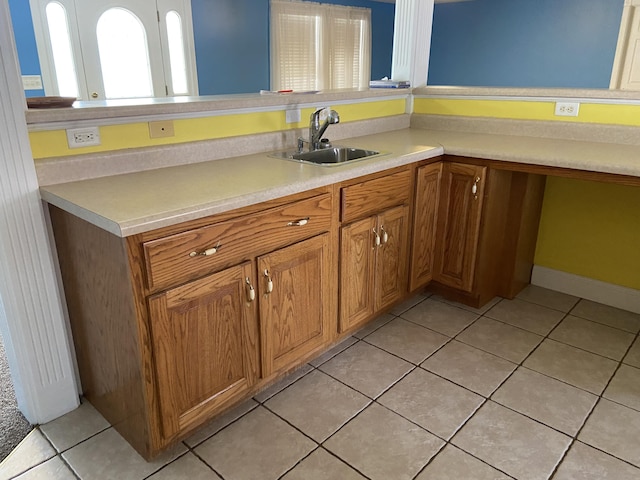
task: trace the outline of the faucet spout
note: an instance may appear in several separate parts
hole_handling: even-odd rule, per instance
[[[312,151],[320,148],[320,141],[323,135],[330,124],[337,124],[340,120],[338,113],[334,110],[329,110],[325,121],[321,126],[319,121],[320,113],[327,107],[321,108],[312,113],[310,118],[309,135],[309,150]]]

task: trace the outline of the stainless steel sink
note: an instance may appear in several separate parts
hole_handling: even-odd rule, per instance
[[[366,158],[381,154],[377,151],[350,147],[334,146],[334,147],[305,152],[279,152],[272,155],[278,158],[283,158],[291,160],[327,166],[337,165],[356,160],[366,159]]]

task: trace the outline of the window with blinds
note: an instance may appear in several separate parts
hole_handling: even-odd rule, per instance
[[[271,90],[318,90],[352,88],[368,88],[370,78],[371,50],[371,9],[282,0],[271,0]]]

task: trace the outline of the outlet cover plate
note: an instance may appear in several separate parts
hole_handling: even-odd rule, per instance
[[[173,120],[166,120],[162,121],[153,121],[148,123],[149,129],[149,134],[150,138],[161,138],[172,137],[175,135],[174,128],[174,124]]]
[[[100,135],[98,127],[82,127],[84,128],[68,129],[66,131],[68,144],[69,148],[80,148],[92,146],[97,146],[101,145]]]
[[[575,117],[578,116],[579,112],[580,103],[574,102],[556,102],[555,107],[555,116],[571,116]]]
[[[288,109],[285,111],[285,115],[286,123],[288,124],[295,123],[299,123],[301,120],[301,111],[298,107],[293,109]]]

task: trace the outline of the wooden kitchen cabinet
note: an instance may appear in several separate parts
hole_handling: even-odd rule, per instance
[[[411,197],[411,186],[410,171],[406,169],[393,174],[361,182],[342,188],[342,218],[351,220],[367,214],[364,218],[343,225],[341,229],[340,266],[340,331],[345,332],[363,324],[377,313],[404,297],[407,291],[407,260],[409,225],[409,208],[407,204]]]
[[[416,188],[413,219],[413,231],[411,253],[410,291],[414,291],[428,284],[433,277],[438,209],[440,197],[440,188],[443,166],[443,162],[437,162],[418,167],[416,174]]]
[[[250,297],[250,286],[255,284],[254,273],[251,262],[244,263],[188,283],[149,298],[150,325],[155,372],[157,380],[161,423],[164,438],[172,438],[180,432],[202,423],[224,407],[231,400],[249,392],[259,377],[259,339],[256,301]]]
[[[480,225],[484,196],[487,167],[457,163],[445,163],[442,172],[440,201],[438,208],[438,218],[434,264],[434,277],[440,283],[461,290],[470,292],[473,286],[477,252],[479,241]]]
[[[50,209],[84,395],[141,455],[149,459],[235,403],[247,397],[329,345],[337,337],[337,212],[332,187],[326,187],[125,238],[118,237],[53,206]]]
[[[262,344],[262,376],[267,377],[278,371],[282,371],[330,342],[332,338],[332,320],[333,310],[331,306],[333,279],[331,275],[330,254],[330,235],[326,233],[265,255],[258,258],[260,319]]]
[[[485,160],[444,155],[438,204],[432,282],[427,286],[430,290],[447,298],[475,307],[480,307],[496,296],[512,298],[529,283],[535,251],[535,245],[544,192],[545,176],[503,169],[499,162],[489,162]],[[417,258],[414,251],[413,261]]]

